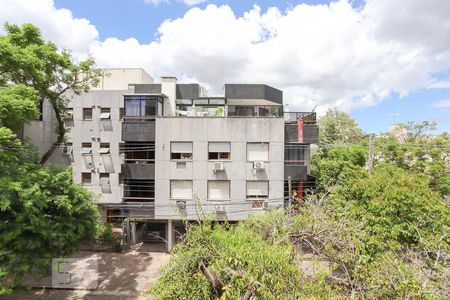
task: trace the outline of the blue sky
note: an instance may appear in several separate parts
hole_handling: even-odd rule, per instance
[[[36,23],[41,29],[45,37],[54,41],[61,47],[72,49],[75,57],[90,52],[101,67],[144,67],[156,80],[163,75],[175,75],[182,81],[197,81],[215,91],[220,91],[224,82],[263,82],[282,89],[292,110],[311,110],[314,106],[322,114],[327,108],[336,106],[350,112],[366,132],[385,132],[392,123],[431,120],[438,121],[438,133],[450,130],[450,3],[446,0],[434,0],[430,3],[422,0],[378,0],[294,1],[256,0],[252,1],[146,0],[4,0],[0,21]],[[196,5],[188,5],[183,2],[203,2]]]

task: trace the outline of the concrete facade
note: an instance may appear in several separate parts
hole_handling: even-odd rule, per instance
[[[196,220],[204,214],[211,214],[219,220],[239,221],[245,219],[251,213],[261,212],[270,207],[283,207],[286,201],[288,175],[292,180],[293,185],[302,193],[303,183],[310,183],[310,144],[318,141],[318,128],[315,124],[315,113],[296,113],[288,120],[283,116],[282,107],[283,102],[282,91],[263,84],[226,84],[224,97],[202,97],[200,85],[196,84],[178,84],[176,77],[162,77],[160,83],[154,83],[152,77],[140,69],[107,69],[109,76],[102,78],[101,85],[88,93],[71,97],[67,108],[72,112],[73,120],[66,122],[68,130],[67,143],[56,150],[49,162],[67,166],[72,164],[73,179],[75,183],[81,184],[96,195],[96,199],[103,221],[116,222],[129,218],[145,222],[165,224],[169,251],[175,238],[171,229],[183,219]],[[42,155],[56,139],[55,129],[55,117],[50,104],[43,103],[43,121],[34,121],[24,127],[23,136],[36,145]],[[268,158],[260,160],[262,166],[254,166],[255,159],[248,160],[249,143],[268,145]],[[173,158],[171,146],[175,142],[192,142],[192,158]],[[171,197],[171,181],[192,182],[192,196]],[[229,186],[229,196],[220,200],[209,199],[208,186],[220,182]],[[209,145],[214,142],[224,142],[230,144],[227,158],[209,158]],[[268,195],[248,195],[248,185],[267,183]],[[299,116],[308,115],[308,123],[300,128]],[[223,163],[224,170],[217,170],[217,163]],[[233,114],[228,113],[232,106]]]
[[[283,190],[284,178],[284,122],[282,118],[173,118],[156,118],[156,132],[155,191],[155,219],[180,219],[185,218],[193,220],[197,219],[196,202],[204,213],[212,213],[220,219],[225,219],[233,221],[245,219],[249,213],[260,211],[264,208],[252,208],[252,202],[247,200],[246,189],[247,182],[256,180],[269,181],[269,206],[282,206],[284,194]],[[225,171],[214,172],[213,165],[216,160],[208,160],[208,142],[231,142],[231,160],[223,160]],[[264,169],[256,171],[253,167],[253,162],[247,161],[247,146],[248,142],[269,143],[269,160],[264,163]],[[193,160],[181,161],[184,165],[182,169],[176,166],[180,161],[170,159],[170,143],[176,141],[193,142]],[[230,182],[230,200],[208,200],[207,187],[208,181],[225,180]],[[192,180],[194,198],[180,199],[170,199],[170,180]],[[186,200],[186,209],[178,209],[176,203],[181,200]],[[224,212],[216,212],[215,205],[224,205]]]

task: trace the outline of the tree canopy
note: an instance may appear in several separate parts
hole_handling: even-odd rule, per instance
[[[76,94],[87,90],[90,83],[95,83],[98,72],[93,66],[93,60],[88,60],[77,65],[72,62],[69,52],[58,49],[53,43],[43,41],[38,28],[30,24],[20,26],[5,24],[7,36],[0,36],[0,264],[0,294],[9,293],[14,288],[20,285],[25,274],[42,275],[50,272],[51,258],[69,255],[76,249],[82,239],[93,237],[97,230],[98,214],[92,194],[79,185],[73,183],[71,170],[65,170],[43,167],[52,150],[42,157],[41,164],[37,163],[34,145],[22,143],[13,132],[22,128],[26,122],[36,119],[39,114],[37,107],[39,101],[48,100],[52,105],[57,116],[58,122],[62,119],[67,99],[65,93],[69,89]],[[58,144],[64,139],[63,123],[58,123]]]
[[[6,36],[0,36],[0,90],[7,88],[7,94],[3,96],[18,97],[15,106],[21,105],[27,110],[22,110],[21,114],[29,119],[36,114],[30,111],[30,102],[43,101],[47,100],[51,104],[56,117],[57,123],[55,130],[57,134],[57,140],[41,158],[40,163],[45,164],[59,144],[64,142],[66,130],[64,126],[64,119],[66,112],[67,103],[71,94],[78,94],[89,91],[90,87],[98,84],[101,71],[95,67],[94,59],[89,58],[78,63],[74,62],[69,51],[57,48],[55,44],[42,38],[39,28],[31,24],[25,24],[21,26],[5,23]]]

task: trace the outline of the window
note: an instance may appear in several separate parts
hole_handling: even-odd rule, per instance
[[[155,146],[154,142],[126,142],[119,145],[120,147],[120,153],[125,155],[125,160],[128,164],[128,162],[135,162],[144,163],[142,162],[153,163],[155,156]]]
[[[155,195],[155,180],[139,179],[131,179],[123,178],[120,174],[119,178],[120,182],[123,182],[124,198],[123,196],[124,201],[129,202],[147,202],[153,200]]]
[[[37,105],[38,107],[37,106],[39,114],[37,118],[36,119],[36,120],[41,121],[43,121],[43,101],[39,101]]]
[[[171,142],[171,159],[174,160],[192,160],[193,158],[193,146],[192,142]]]
[[[268,161],[269,159],[269,143],[247,143],[247,161]]]
[[[269,195],[269,182],[267,181],[247,181],[247,198],[250,199],[267,199]]]
[[[71,108],[67,108],[66,111],[64,118],[64,125],[67,127],[72,127],[74,126],[73,115],[73,109]]]
[[[208,145],[208,159],[211,160],[230,160],[231,158],[231,146],[229,142],[210,142]]]
[[[109,154],[110,152],[110,144],[108,143],[100,143],[99,155],[100,154]]]
[[[110,119],[111,112],[110,108],[101,108],[100,118],[101,120],[105,120]]]
[[[124,108],[125,116],[129,117],[133,117],[152,116],[158,115],[161,106],[160,99],[154,97],[144,96],[125,96],[124,103]]]
[[[91,183],[91,175],[93,174],[85,172],[87,173],[81,173],[81,181],[83,185],[90,185]]]
[[[304,164],[305,162],[305,152],[309,149],[305,149],[305,145],[294,143],[289,143],[285,145],[285,152],[284,150],[285,156],[285,162],[289,164],[294,164],[292,163],[299,164]]]
[[[229,106],[228,109],[229,112],[229,116],[248,117],[253,117],[255,114],[255,108],[252,106]]]
[[[176,199],[191,199],[193,198],[192,185],[192,180],[171,180],[170,183],[170,197]]]
[[[92,120],[92,108],[83,108],[83,120]]]
[[[82,143],[82,147],[81,152],[82,155],[88,155],[92,154],[92,143],[88,142],[84,143]]]
[[[226,200],[230,199],[230,181],[218,181],[214,180],[212,181],[208,181],[208,199],[211,200]]]
[[[110,174],[108,173],[100,173],[99,180],[99,181],[101,188],[102,193],[111,193],[110,180]]]

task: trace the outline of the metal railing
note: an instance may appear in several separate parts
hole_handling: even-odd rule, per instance
[[[300,119],[302,119],[305,125],[306,124],[315,124],[317,123],[316,114],[315,112],[285,112],[283,113],[285,121],[296,121]]]

